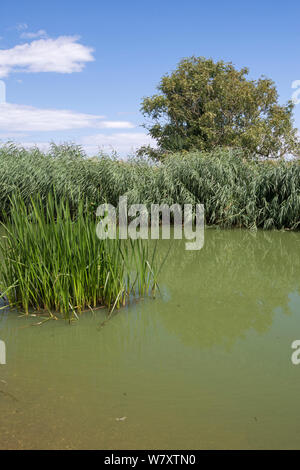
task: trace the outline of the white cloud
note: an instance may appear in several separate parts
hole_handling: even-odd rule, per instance
[[[113,134],[99,134],[82,137],[73,143],[80,145],[86,153],[90,156],[96,155],[101,150],[109,153],[114,150],[122,157],[125,157],[136,150],[143,145],[151,144],[152,148],[156,146],[156,142],[144,133],[117,133]],[[27,148],[37,147],[42,151],[47,152],[50,148],[50,143],[43,141],[21,141],[18,139],[13,139],[17,145]],[[0,135],[0,146],[2,138],[3,143],[8,140]],[[61,144],[65,142],[62,138],[61,141],[56,141],[57,144]],[[11,138],[16,137],[12,135]]]
[[[146,134],[144,133],[131,133],[129,132],[127,133],[102,134],[98,134],[87,136],[82,138],[80,142],[86,151],[89,155],[96,154],[100,148],[100,150],[108,151],[115,150],[119,153],[124,154],[129,153],[136,150],[143,145],[150,145],[154,147],[156,146],[156,141]]]
[[[127,128],[127,129],[136,127],[133,123],[126,121],[103,121],[96,126],[100,128],[108,128],[112,129],[121,128]]]
[[[28,29],[28,27],[27,23],[18,23],[15,27],[15,29],[19,30],[17,31],[22,31]]]
[[[24,39],[31,39],[43,37],[43,38],[47,37],[47,33],[45,30],[41,29],[39,31],[35,32],[25,32],[21,33],[20,37]]]
[[[56,39],[41,39],[20,45],[18,45],[13,48],[4,50],[0,50],[0,78],[8,76],[11,72],[30,72],[34,73],[41,72],[50,72],[67,73],[80,72],[84,67],[86,62],[90,62],[94,60],[92,53],[93,49],[78,43],[79,38],[74,36],[61,36]]]
[[[1,131],[12,132],[45,131],[58,131],[71,129],[90,128],[130,128],[135,127],[132,123],[125,121],[102,121],[103,116],[90,114],[79,113],[68,110],[46,109],[41,109],[29,106],[8,103],[4,103],[0,105],[0,127]]]
[[[20,142],[22,143],[17,143],[15,144],[19,147],[23,147],[26,149],[31,149],[36,147],[41,150],[41,151],[46,153],[47,152],[50,150],[50,143],[48,142]]]
[[[27,137],[27,135],[26,133],[14,132],[0,132],[0,141],[5,141],[17,138],[18,139],[25,137]]]

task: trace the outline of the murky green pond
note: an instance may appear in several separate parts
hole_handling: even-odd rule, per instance
[[[161,276],[161,297],[138,302],[121,311],[102,329],[98,328],[104,313],[86,314],[73,327],[62,321],[51,321],[40,327],[30,325],[38,320],[19,318],[16,313],[8,312],[0,314],[0,339],[6,342],[8,364],[0,366],[0,448],[90,448],[107,449],[300,448],[300,367],[291,363],[291,342],[300,337],[300,233],[295,233],[206,230],[205,247],[199,252],[185,252],[183,241],[175,241]],[[169,241],[160,241],[161,255],[168,249]]]

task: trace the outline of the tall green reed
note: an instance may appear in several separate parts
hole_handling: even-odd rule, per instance
[[[92,310],[100,306],[106,306],[110,312],[122,306],[134,295],[144,296],[156,290],[157,284],[157,269],[155,257],[155,250],[151,250],[147,241],[137,240],[99,240],[96,234],[96,226],[97,222],[86,201],[79,201],[76,213],[71,209],[69,201],[58,198],[55,192],[49,192],[46,199],[36,196],[25,201],[21,195],[12,196],[9,214],[4,219],[0,248],[2,260],[0,267],[0,290],[5,291],[11,305],[15,305],[28,313],[30,309],[47,311],[50,315],[57,312],[70,319],[77,318],[84,310]]]
[[[106,201],[117,207],[120,196],[127,195],[129,203],[145,203],[149,209],[152,203],[202,203],[205,207],[205,224],[225,227],[235,227],[297,230],[300,226],[300,161],[272,161],[250,160],[246,158],[241,150],[217,149],[210,153],[196,151],[183,154],[178,153],[167,157],[163,163],[155,164],[135,158],[120,162],[116,157],[101,155],[89,159],[80,147],[65,145],[58,146],[52,145],[48,153],[43,153],[36,148],[29,150],[19,148],[12,144],[0,147],[0,219],[4,211],[9,211],[11,195],[19,191],[25,202],[30,201],[31,196],[37,193],[45,200],[54,187],[58,198],[66,200],[75,213],[83,197],[87,200],[91,209]]]

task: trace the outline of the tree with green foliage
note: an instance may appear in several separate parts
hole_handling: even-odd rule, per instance
[[[141,110],[144,116],[150,119],[150,123],[145,125],[151,137],[157,141],[158,148],[142,147],[138,153],[145,153],[160,160],[167,153],[177,151],[201,150],[210,151],[217,147],[229,147],[242,148],[249,155],[256,155],[267,158],[279,158],[288,154],[300,156],[300,142],[293,124],[292,114],[294,105],[290,100],[285,106],[278,103],[278,93],[273,81],[264,77],[254,80],[247,79],[249,71],[246,67],[238,70],[232,64],[194,56],[182,60],[175,71],[162,77],[158,89],[159,93],[143,99]]]

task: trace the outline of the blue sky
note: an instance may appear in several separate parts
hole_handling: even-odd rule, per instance
[[[208,2],[191,0],[111,1],[92,0],[76,1],[63,0],[59,1],[14,0],[1,5],[0,28],[0,79],[6,83],[6,103],[0,105],[0,141],[11,139],[24,144],[71,141],[82,144],[91,155],[99,147],[108,149],[113,147],[123,155],[150,140],[141,126],[144,120],[139,110],[142,97],[153,94],[162,75],[173,70],[181,58],[196,55],[231,61],[238,67],[246,66],[250,68],[250,78],[257,78],[262,75],[272,78],[278,87],[281,103],[292,98],[292,82],[300,79],[300,1],[275,2],[267,0],[243,2],[233,0]],[[295,125],[300,128],[300,103],[295,109]]]

